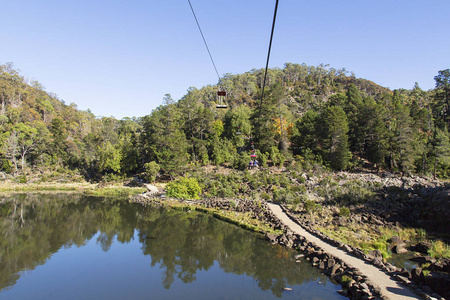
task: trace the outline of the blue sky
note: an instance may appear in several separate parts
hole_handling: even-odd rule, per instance
[[[54,93],[68,104],[74,102],[83,110],[90,109],[94,114],[119,118],[146,115],[161,104],[164,94],[170,93],[176,101],[185,94],[188,88],[216,84],[218,80],[191,11],[187,0],[114,0],[78,1],[60,0],[0,0],[0,64],[12,61],[25,77],[38,81],[50,92]],[[416,81],[423,90],[434,88],[434,76],[441,70],[450,68],[449,0],[308,0],[280,0],[270,63],[270,67],[283,67],[286,62],[314,65],[327,64],[337,69],[344,68],[355,73],[356,77],[366,78],[391,89],[402,88],[411,89]],[[227,73],[238,74],[265,66],[275,0],[191,0],[220,75]]]

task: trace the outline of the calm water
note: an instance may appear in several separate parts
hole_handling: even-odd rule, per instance
[[[335,292],[341,287],[333,284],[305,261],[294,263],[294,253],[282,247],[270,245],[258,234],[251,233],[201,213],[189,213],[128,203],[119,199],[91,197],[64,194],[54,195],[33,195],[0,196],[0,299],[279,299],[346,299]],[[287,286],[293,291],[283,291]]]

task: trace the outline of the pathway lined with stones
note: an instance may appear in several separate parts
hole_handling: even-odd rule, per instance
[[[269,207],[275,215],[278,218],[291,230],[307,239],[310,242],[315,244],[331,255],[338,258],[348,265],[357,269],[368,278],[369,283],[380,288],[382,296],[388,299],[397,300],[402,300],[421,299],[419,296],[406,287],[401,285],[385,273],[376,267],[360,259],[350,255],[344,251],[333,246],[325,242],[311,234],[298,224],[293,221],[285,214],[280,206],[272,203],[267,203]]]

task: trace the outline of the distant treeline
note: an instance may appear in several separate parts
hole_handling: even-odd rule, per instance
[[[160,169],[160,174],[173,176],[183,171],[186,165],[226,164],[237,169],[244,169],[249,162],[250,144],[254,142],[261,165],[291,163],[295,161],[309,161],[337,170],[344,170],[365,166],[407,174],[435,175],[447,179],[450,174],[450,136],[448,130],[450,123],[450,69],[439,71],[435,78],[436,88],[424,92],[417,84],[410,90],[402,89],[392,91],[367,80],[357,78],[343,69],[337,70],[326,65],[314,66],[287,63],[283,69],[270,69],[267,77],[265,97],[261,103],[261,90],[265,70],[259,69],[237,75],[225,74],[220,85],[227,93],[226,99],[227,109],[216,108],[218,86],[210,85],[200,88],[189,88],[186,94],[176,102],[168,93],[163,99],[163,104],[144,117],[118,120],[112,117],[97,117],[89,111],[79,111],[74,103],[67,105],[55,95],[46,92],[38,82],[27,82],[11,64],[0,65],[0,170],[13,176],[40,173],[44,174],[69,172],[79,174],[90,181],[144,173],[146,168]]]

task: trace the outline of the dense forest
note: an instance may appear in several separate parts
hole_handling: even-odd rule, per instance
[[[249,162],[250,146],[253,141],[261,166],[293,164],[297,161],[310,161],[334,170],[355,170],[361,167],[407,174],[416,174],[448,178],[450,174],[450,69],[439,71],[435,77],[436,87],[425,92],[416,83],[412,89],[389,90],[365,79],[360,79],[343,69],[337,70],[326,65],[310,66],[303,64],[286,63],[284,68],[269,68],[263,102],[261,96],[264,74],[264,69],[254,69],[243,74],[226,74],[219,83],[227,92],[227,109],[216,108],[218,85],[208,85],[199,89],[192,87],[177,102],[168,94],[164,96],[162,104],[144,117],[118,120],[113,117],[97,117],[89,111],[78,110],[75,103],[67,105],[54,94],[46,92],[39,82],[27,80],[10,63],[0,66],[0,171],[24,183],[31,174],[39,174],[42,180],[57,179],[64,175],[71,180],[111,180],[144,174],[169,178],[184,172],[188,166],[193,167],[210,164],[227,166],[237,169],[245,169]]]

